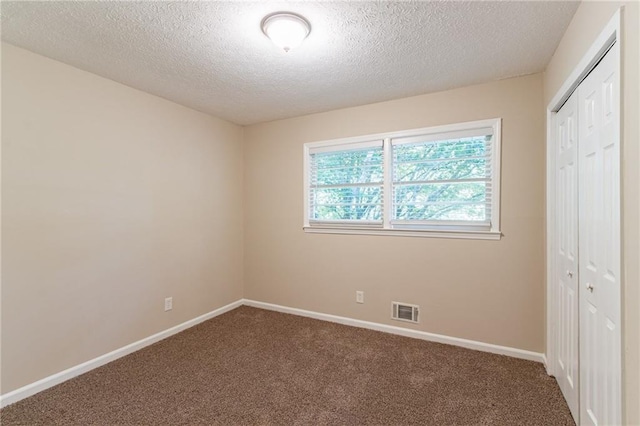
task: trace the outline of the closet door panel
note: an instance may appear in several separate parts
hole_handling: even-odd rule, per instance
[[[580,332],[580,372],[581,382],[580,401],[580,423],[590,425],[621,424],[620,390],[621,386],[620,366],[621,362],[620,325],[620,158],[618,76],[616,72],[619,50],[616,43],[596,67],[581,84],[578,90],[579,118],[579,266]]]
[[[574,93],[555,116],[554,127],[556,134],[556,164],[557,190],[555,204],[557,209],[555,234],[556,238],[555,272],[557,329],[556,340],[557,355],[556,364],[556,379],[573,415],[577,420],[579,399],[578,300],[578,225],[577,198],[578,156],[577,150],[578,140],[577,118],[578,112],[577,94]]]

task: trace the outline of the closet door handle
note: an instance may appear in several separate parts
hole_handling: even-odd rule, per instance
[[[594,285],[591,283],[587,283],[586,285],[586,289],[590,291],[591,292],[593,292],[594,288]]]
[[[573,272],[572,272],[568,270],[567,271],[566,273],[569,278],[572,278],[573,276]]]

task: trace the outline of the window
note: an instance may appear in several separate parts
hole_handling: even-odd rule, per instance
[[[310,159],[310,184],[309,188],[310,224],[340,224],[382,226],[383,210],[383,183],[384,171],[383,140],[368,142],[312,148],[309,149]]]
[[[307,232],[352,233],[492,239],[499,239],[500,119],[488,120],[378,135],[304,144],[305,186],[305,207],[304,228]]]

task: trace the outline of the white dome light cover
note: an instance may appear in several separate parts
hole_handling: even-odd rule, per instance
[[[276,12],[265,17],[262,21],[261,25],[263,33],[275,44],[286,52],[300,45],[309,34],[311,30],[309,22],[303,17],[294,13],[288,12]]]

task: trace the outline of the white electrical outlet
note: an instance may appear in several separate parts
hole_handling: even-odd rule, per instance
[[[168,311],[172,310],[172,297],[168,297],[166,298],[165,299],[164,311]]]
[[[356,291],[356,302],[362,304],[364,303],[364,292],[362,291]]]

